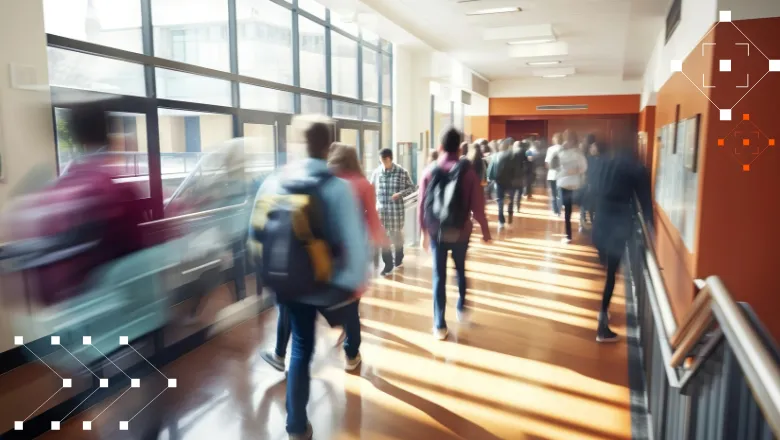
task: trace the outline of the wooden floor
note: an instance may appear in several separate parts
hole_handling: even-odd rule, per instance
[[[405,267],[388,279],[379,279],[361,304],[364,364],[358,374],[343,372],[343,351],[336,344],[340,331],[319,326],[309,413],[317,440],[452,439],[484,440],[499,439],[631,439],[626,342],[602,346],[595,342],[596,319],[605,277],[587,238],[576,236],[573,244],[561,245],[563,221],[550,215],[543,196],[523,202],[522,215],[490,245],[483,245],[475,235],[468,257],[469,297],[475,309],[472,326],[459,326],[454,315],[456,289],[453,275],[448,283],[447,319],[452,334],[445,343],[432,339],[431,258],[418,250],[409,249]],[[172,411],[163,439],[285,439],[285,377],[261,361],[256,353],[274,344],[276,312],[272,310],[225,333],[164,369],[164,375],[177,379],[177,388],[167,390],[160,399]],[[111,398],[65,424],[60,432],[49,432],[43,439],[90,439],[100,429],[105,438],[125,439],[128,433],[117,431],[119,421],[132,417],[163,388],[144,377],[141,389],[132,389],[114,404]],[[625,337],[625,299],[620,281],[612,305],[612,329]],[[81,428],[84,420],[94,420],[91,436]],[[130,422],[130,433],[143,417]],[[491,223],[494,234],[498,224]]]

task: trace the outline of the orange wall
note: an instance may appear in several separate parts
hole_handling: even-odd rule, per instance
[[[673,226],[666,213],[656,205],[656,250],[672,308],[678,321],[683,317],[692,301],[695,289],[693,282],[697,275],[696,251],[699,239],[694,240],[694,249],[691,253],[685,245],[677,229]],[[677,106],[680,106],[680,121],[701,113],[700,136],[704,136],[699,157],[700,163],[704,163],[708,142],[711,137],[707,122],[714,112],[708,97],[701,92],[681,73],[675,73],[661,88],[657,95],[657,103],[655,111],[655,121],[656,133],[660,132],[660,128],[675,121]],[[713,51],[706,51],[704,56],[694,49],[684,62],[684,70],[690,78],[711,78],[713,61]],[[706,171],[704,166],[699,166],[699,195],[696,202],[701,205],[702,180]],[[657,148],[654,148],[653,177],[657,168]],[[710,34],[704,41],[710,43],[714,41],[714,33]],[[699,219],[702,219],[700,207],[697,211]],[[703,89],[708,93],[713,89]]]
[[[640,95],[603,95],[599,96],[577,96],[555,97],[525,97],[503,98],[489,98],[489,112],[491,116],[525,116],[534,115],[538,116],[561,115],[588,115],[611,114],[636,114],[640,106]],[[590,107],[586,110],[540,111],[535,108],[540,105],[564,105],[566,104],[586,104]]]
[[[650,167],[652,165],[654,157],[655,137],[655,120],[656,106],[647,106],[642,109],[639,116],[638,131],[641,132],[645,132],[647,136],[647,149],[643,158],[642,158],[646,166]]]
[[[487,139],[489,138],[489,116],[471,116],[471,129],[474,140],[482,138]]]
[[[746,74],[750,74],[751,86],[767,71],[767,61],[755,47],[771,59],[780,59],[780,41],[777,37],[780,18],[737,21],[738,30],[733,26],[718,26],[715,30],[716,45],[714,51],[715,59],[732,59],[732,72],[719,72],[716,63],[713,67],[717,87],[712,92],[712,100],[723,109],[738,102],[732,111],[732,121],[720,121],[714,107],[709,122],[709,138],[705,148],[703,185],[701,195],[701,214],[698,276],[719,275],[735,299],[749,302],[776,339],[780,339],[780,320],[777,315],[780,311],[780,270],[778,266],[780,246],[780,207],[777,192],[780,187],[780,151],[768,146],[770,137],[780,143],[780,99],[780,73],[770,73],[745,96],[745,89],[735,87],[746,82]],[[744,42],[746,37],[755,44],[748,57],[744,46],[737,46],[734,42]],[[750,122],[744,122],[737,128],[744,113],[749,114]],[[719,148],[716,141],[723,137],[725,146]],[[745,148],[740,141],[750,139],[751,145]],[[750,165],[749,171],[743,171],[742,164]]]

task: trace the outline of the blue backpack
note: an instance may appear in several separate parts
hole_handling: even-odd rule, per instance
[[[261,195],[255,203],[251,224],[251,245],[259,258],[260,272],[263,284],[276,295],[277,302],[286,302],[299,300],[303,297],[324,290],[329,284],[332,277],[335,255],[335,245],[329,241],[324,225],[328,214],[321,193],[322,187],[334,176],[329,172],[322,172],[303,179],[293,179],[281,182],[280,189],[276,194]]]

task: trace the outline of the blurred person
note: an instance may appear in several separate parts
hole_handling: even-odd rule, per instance
[[[287,381],[287,431],[291,440],[310,440],[313,436],[313,430],[307,416],[306,408],[310,393],[310,366],[315,344],[315,319],[318,312],[333,326],[359,326],[355,295],[367,282],[365,263],[368,259],[368,241],[363,213],[348,182],[334,176],[326,162],[333,136],[332,123],[324,118],[298,118],[304,121],[303,131],[309,158],[287,165],[267,179],[258,192],[251,221],[253,238],[262,244],[262,254],[259,259],[264,282],[288,315],[292,336],[292,351]],[[280,199],[286,199],[285,203],[276,203]]]
[[[513,177],[511,186],[513,193],[513,197],[516,198],[516,211],[519,213],[521,209],[522,198],[527,185],[527,174],[531,164],[528,160],[527,153],[530,143],[526,140],[515,142],[512,147]],[[512,211],[513,201],[510,199],[509,210]]]
[[[463,141],[465,142],[462,142],[459,149],[460,157],[461,159],[465,159],[468,157],[469,153],[469,144],[467,141]]]
[[[435,163],[437,161],[439,154],[437,150],[431,150],[429,154],[427,164]]]
[[[589,146],[586,155],[587,165],[587,169],[584,189],[581,203],[582,203],[581,209],[582,223],[586,222],[586,214],[589,214],[591,224],[594,224],[595,211],[598,189],[598,178],[601,172],[602,154],[604,147],[602,143],[593,141]]]
[[[615,342],[619,337],[609,327],[609,307],[614,288],[616,275],[627,243],[635,227],[633,214],[636,201],[640,204],[646,224],[652,229],[654,220],[650,178],[650,173],[630,149],[620,149],[610,157],[601,157],[598,172],[595,176],[597,184],[595,199],[597,214],[593,227],[593,241],[599,253],[599,257],[606,270],[606,279],[598,321],[597,342]]]
[[[583,186],[584,182],[585,174],[587,170],[587,162],[581,151],[578,147],[576,133],[568,130],[564,134],[564,143],[561,150],[556,154],[559,158],[559,167],[556,175],[557,181],[557,185],[560,189],[562,202],[564,206],[566,237],[563,242],[567,243],[571,242],[572,238],[571,216],[576,193]]]
[[[440,150],[442,154],[437,163],[426,170],[419,189],[419,200],[418,219],[422,234],[422,247],[431,250],[433,257],[434,337],[439,340],[447,339],[448,331],[445,316],[446,303],[447,257],[451,252],[457,275],[459,296],[456,308],[458,320],[463,323],[468,321],[469,310],[466,305],[467,283],[465,269],[465,261],[473,225],[472,216],[481,226],[483,241],[489,242],[491,238],[488,224],[484,209],[485,201],[479,181],[469,161],[458,160],[458,149],[461,139],[461,134],[456,128],[447,128],[441,135]]]
[[[540,145],[542,144],[538,140],[531,142],[526,152],[527,159],[525,194],[529,200],[533,198],[533,192],[537,177],[537,169],[541,156]]]
[[[468,156],[460,159],[467,159],[471,164],[480,182],[481,186],[485,186],[487,178],[487,167],[483,158],[482,153],[482,149],[480,144],[474,144],[470,150]]]
[[[496,190],[496,200],[498,207],[499,229],[505,228],[506,219],[504,212],[505,197],[509,195],[508,214],[508,220],[511,225],[513,218],[513,207],[515,190],[513,184],[516,175],[523,170],[518,171],[518,167],[519,163],[515,161],[515,156],[512,150],[512,146],[514,142],[513,138],[509,138],[500,143],[499,152],[491,161],[488,170],[488,180],[494,183]]]
[[[392,273],[394,269],[402,267],[404,256],[404,240],[403,233],[405,217],[404,198],[413,192],[415,188],[408,171],[393,162],[393,153],[391,149],[385,148],[380,151],[381,164],[372,174],[370,181],[376,191],[376,203],[380,218],[392,244],[392,251],[389,245],[382,250],[382,259],[385,266],[381,273],[382,276],[387,276]]]
[[[547,150],[545,158],[545,165],[548,170],[547,175],[547,180],[550,193],[550,198],[553,212],[556,216],[560,216],[561,198],[557,183],[557,176],[560,165],[560,159],[558,154],[561,150],[561,133],[555,133],[552,138],[552,144]]]
[[[575,201],[580,205],[580,221],[579,232],[583,232],[587,221],[588,205],[587,207],[588,176],[587,172],[583,179],[583,184],[579,191],[575,192]],[[596,136],[589,132],[578,145],[580,150],[587,160],[590,154],[590,146],[596,142]]]

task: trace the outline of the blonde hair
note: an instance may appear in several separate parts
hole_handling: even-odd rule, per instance
[[[351,172],[364,175],[362,167],[359,160],[356,148],[342,143],[335,142],[331,145],[328,157],[328,165],[333,169],[344,172]]]

